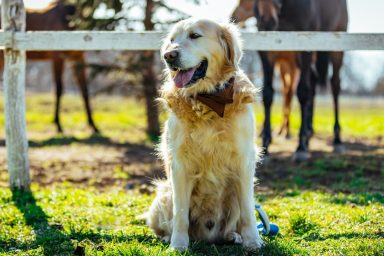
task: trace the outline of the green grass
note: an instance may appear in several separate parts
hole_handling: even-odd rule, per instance
[[[95,121],[100,127],[104,135],[134,142],[141,142],[149,140],[145,134],[146,125],[144,104],[144,100],[137,100],[119,97],[111,97],[101,96],[92,100]],[[341,99],[341,116],[340,121],[342,128],[342,134],[346,136],[353,136],[371,138],[375,138],[384,135],[384,117],[383,113],[384,99],[367,99],[357,100],[346,97]],[[53,124],[54,98],[52,94],[29,94],[27,97],[27,125],[29,133],[34,138],[45,138],[50,137],[54,134],[56,130]],[[70,95],[63,96],[61,120],[64,130],[69,131],[74,136],[82,138],[89,136],[89,131],[87,127],[86,118],[80,96]],[[316,102],[314,121],[314,127],[316,132],[323,134],[332,134],[333,130],[333,108],[331,99],[321,99]],[[300,116],[298,103],[294,100],[291,122],[293,131],[292,135],[296,135],[300,124]],[[277,101],[273,106],[272,125],[276,129],[280,126],[282,118],[281,109],[281,102]],[[263,110],[261,102],[256,105],[256,111],[257,123],[260,129],[263,121]],[[0,135],[4,133],[3,97],[0,93]],[[165,121],[166,115],[163,113],[160,120]]]
[[[104,135],[115,138],[119,138],[123,141],[130,140],[130,142],[143,142],[148,140],[145,133],[146,127],[144,101],[137,100],[116,97],[97,97],[92,102],[95,122],[101,129]],[[54,103],[54,97],[50,94],[28,94],[26,100],[26,112],[27,126],[29,137],[35,140],[42,140],[51,137],[56,134],[56,128],[53,123]],[[91,130],[87,126],[86,116],[80,96],[71,95],[67,95],[62,98],[61,119],[63,128],[66,133],[79,139],[88,138]],[[4,119],[3,109],[4,105],[2,95],[0,95],[0,136],[3,137],[4,131]]]
[[[346,96],[340,98],[340,124],[342,128],[342,135],[357,137],[375,138],[384,135],[384,117],[383,112],[384,102],[384,98],[364,98],[360,99]],[[315,101],[314,128],[316,133],[328,134],[332,134],[333,130],[334,120],[333,103],[331,98],[321,98]],[[294,131],[292,134],[297,136],[301,121],[299,104],[294,98],[291,118],[291,125]],[[282,121],[282,109],[281,102],[277,101],[272,107],[272,118],[271,116],[272,127],[279,128]],[[256,108],[257,116],[257,122],[260,126],[264,120],[263,113],[263,108],[261,103],[259,103]]]
[[[138,172],[151,170],[155,166],[146,155],[152,153],[152,145],[146,135],[144,102],[118,97],[98,97],[92,100],[96,121],[103,135],[91,136],[79,96],[64,96],[62,119],[65,135],[57,135],[53,123],[53,96],[29,94],[27,98],[27,125],[30,142],[32,179],[34,183],[31,193],[12,192],[6,188],[7,175],[5,160],[0,156],[0,255],[172,255],[251,255],[238,246],[228,245],[211,245],[204,243],[192,243],[189,251],[183,254],[168,251],[168,244],[159,241],[138,217],[147,210],[153,198],[153,194],[145,195],[139,184],[127,189],[129,182],[138,178]],[[342,102],[342,117],[343,137],[362,144],[358,151],[354,150],[343,156],[335,156],[326,152],[304,164],[293,164],[283,156],[278,156],[276,164],[258,169],[260,188],[256,195],[273,222],[279,225],[281,232],[276,238],[264,237],[266,243],[259,255],[384,255],[384,148],[377,142],[384,133],[383,100],[349,100],[345,98]],[[316,109],[315,120],[315,131],[322,136],[331,138],[333,122],[331,101],[321,100]],[[63,174],[78,175],[83,172],[89,173],[90,179],[78,183],[61,179]],[[64,154],[72,156],[77,152],[87,158],[94,154],[99,156],[89,162],[58,157]],[[281,122],[280,104],[275,104],[271,122],[276,129]],[[4,139],[3,100],[0,96],[0,140]],[[293,135],[297,133],[299,118],[296,105],[292,118]],[[262,108],[259,103],[256,108],[258,126],[262,121]],[[99,182],[102,173],[108,173],[108,182]],[[5,151],[0,145],[0,155]],[[162,114],[161,120],[164,121],[166,115]],[[140,150],[141,154],[134,155]],[[112,157],[112,153],[119,157]]]
[[[57,188],[43,188],[34,186],[33,193],[23,193],[4,190],[0,192],[1,209],[0,214],[0,255],[12,254],[19,255],[71,255],[76,251],[84,251],[86,255],[248,255],[239,246],[221,245],[210,245],[203,243],[192,243],[190,251],[184,254],[170,253],[166,244],[159,241],[138,217],[147,210],[153,196],[115,190],[100,192],[93,189],[80,189],[69,186]],[[372,200],[371,195],[360,195],[356,198],[352,195],[338,194],[337,197],[317,191],[268,196],[263,199],[264,208],[268,210],[271,220],[279,225],[281,230],[280,234],[274,238],[265,238],[266,245],[261,251],[261,255],[381,255],[384,250],[384,201],[383,197]]]

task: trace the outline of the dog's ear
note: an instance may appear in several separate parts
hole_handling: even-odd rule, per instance
[[[225,24],[221,24],[221,29],[219,37],[221,46],[224,49],[226,61],[237,70],[239,67],[239,65],[242,55],[241,45],[240,34],[236,25],[229,23]]]

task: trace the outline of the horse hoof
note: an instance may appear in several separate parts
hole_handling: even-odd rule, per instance
[[[101,134],[100,130],[96,127],[94,126],[92,127],[93,133],[93,134],[97,135]]]
[[[297,153],[296,151],[292,157],[292,161],[295,162],[302,162],[306,161],[310,159],[310,155],[309,152],[305,151],[297,151]]]
[[[260,161],[260,164],[264,166],[268,166],[269,165],[271,161],[271,157],[268,155],[264,155]]]
[[[344,145],[342,144],[335,144],[333,147],[333,152],[336,154],[343,154],[345,151],[346,150]]]

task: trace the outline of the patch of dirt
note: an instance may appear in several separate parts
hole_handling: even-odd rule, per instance
[[[30,169],[33,182],[43,186],[48,186],[66,182],[82,187],[94,186],[100,189],[106,189],[117,186],[128,190],[137,189],[145,193],[151,193],[153,190],[150,185],[154,179],[164,177],[162,163],[156,158],[153,145],[147,145],[124,143],[119,143],[109,139],[95,140],[79,140],[72,138],[60,140],[51,140],[46,143],[38,143],[30,142]],[[281,137],[275,137],[270,149],[271,155],[268,164],[264,163],[259,166],[257,173],[259,181],[258,191],[262,192],[300,188],[321,189],[346,192],[351,191],[376,191],[383,192],[384,188],[379,184],[384,184],[384,150],[382,139],[371,140],[360,138],[345,139],[345,151],[342,155],[333,153],[333,148],[329,138],[315,136],[311,141],[310,146],[312,155],[310,160],[304,163],[294,163],[290,160],[298,142],[294,139],[288,140]],[[8,187],[7,172],[4,141],[0,142],[0,187]]]
[[[152,146],[126,143],[119,143],[108,140],[100,143],[82,143],[80,140],[70,144],[49,146],[30,143],[29,155],[30,159],[30,169],[33,182],[43,186],[53,185],[57,183],[68,182],[76,186],[94,186],[101,189],[116,186],[120,186],[130,189],[141,186],[143,184],[150,184],[154,179],[163,177],[161,162],[156,157]],[[0,158],[0,187],[8,186],[7,179],[7,173],[6,158]],[[0,156],[6,155],[6,151],[4,146],[0,146]]]
[[[351,138],[344,140],[344,151],[341,153],[335,153],[331,138],[317,135],[311,139],[310,144],[311,156],[309,160],[301,163],[296,163],[291,160],[297,146],[298,141],[295,139],[288,140],[280,136],[274,137],[274,140],[270,147],[270,156],[267,162],[262,162],[257,171],[260,186],[275,190],[318,189],[334,192],[384,192],[384,157],[384,146],[381,136],[375,139]]]

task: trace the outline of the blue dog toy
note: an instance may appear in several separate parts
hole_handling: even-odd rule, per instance
[[[279,228],[277,225],[269,222],[269,219],[267,215],[262,208],[260,204],[256,204],[255,207],[255,208],[258,213],[259,217],[261,221],[257,225],[259,232],[265,235],[268,235],[273,236],[278,234]]]

